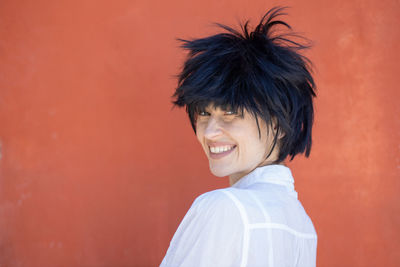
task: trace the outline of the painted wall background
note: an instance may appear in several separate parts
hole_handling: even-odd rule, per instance
[[[1,0],[0,7],[0,267],[57,266],[156,266],[161,262],[173,234],[195,197],[209,190],[228,186],[228,179],[214,177],[209,173],[207,161],[193,134],[183,110],[171,110],[170,97],[176,84],[174,77],[185,57],[174,38],[200,37],[217,31],[210,24],[215,21],[237,26],[239,21],[250,19],[255,24],[266,10],[276,5],[290,5],[289,16],[284,19],[296,30],[314,41],[314,48],[306,54],[314,63],[318,90],[312,152],[309,159],[299,157],[290,163],[299,197],[313,221],[319,236],[317,266],[400,266],[400,130],[399,79],[400,3],[396,0],[319,1],[315,0],[289,1],[184,1],[128,0],[102,1],[25,1]]]

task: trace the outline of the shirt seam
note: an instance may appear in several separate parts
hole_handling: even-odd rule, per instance
[[[273,223],[269,222],[271,223],[257,223],[249,224],[249,228],[252,229],[277,229],[286,231],[298,237],[306,239],[317,239],[317,235],[309,233],[300,232],[284,224]]]
[[[250,231],[248,217],[245,209],[241,203],[231,192],[223,190],[224,195],[225,194],[231,199],[238,210],[244,226],[243,239],[242,254],[240,267],[245,267],[247,264],[248,259],[249,243],[249,239]]]

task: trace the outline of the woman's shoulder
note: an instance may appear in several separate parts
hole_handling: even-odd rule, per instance
[[[253,190],[241,189],[231,187],[220,189],[207,192],[197,197],[193,204],[198,211],[208,214],[214,213],[224,216],[224,214],[229,213],[241,218],[246,217],[250,223],[253,219],[256,221],[263,221],[265,216],[269,217],[271,221],[278,222],[286,221],[288,217],[292,217],[292,213],[297,211],[296,207],[286,202],[288,201],[278,196],[272,197]]]
[[[239,212],[237,207],[237,203],[235,201],[240,193],[233,188],[221,188],[223,189],[218,189],[206,192],[200,195],[195,199],[193,203],[192,208],[197,210],[197,211],[209,214],[213,214],[213,213],[221,215],[227,214],[231,214],[232,216],[239,215]]]

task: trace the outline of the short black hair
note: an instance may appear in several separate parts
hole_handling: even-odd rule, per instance
[[[173,106],[185,107],[194,131],[196,132],[196,120],[198,113],[210,104],[220,108],[229,107],[236,111],[245,109],[256,118],[257,126],[259,117],[271,125],[274,120],[277,129],[274,139],[273,146],[267,158],[278,143],[279,155],[275,163],[281,162],[290,154],[292,160],[298,153],[305,153],[306,158],[310,155],[312,140],[312,128],[314,112],[313,107],[313,97],[315,97],[315,85],[311,72],[311,61],[299,52],[310,47],[310,42],[303,37],[292,32],[290,26],[282,20],[277,20],[277,16],[286,15],[284,7],[274,7],[265,14],[258,25],[250,33],[248,19],[244,24],[240,24],[241,32],[223,24],[215,23],[218,27],[224,29],[222,33],[203,38],[188,40],[178,39],[181,43],[181,47],[188,51],[188,55],[178,76],[178,85],[173,96]],[[279,25],[287,29],[287,33],[276,34]],[[283,137],[278,141],[278,133],[284,133]]]

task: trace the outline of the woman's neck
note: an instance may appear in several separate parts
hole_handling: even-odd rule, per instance
[[[241,179],[242,178],[253,171],[254,170],[259,167],[270,165],[281,165],[286,166],[285,162],[275,163],[271,163],[271,162],[266,164],[260,165],[259,165],[249,171],[239,172],[240,173],[235,173],[229,176],[229,180],[230,186],[231,186]]]

